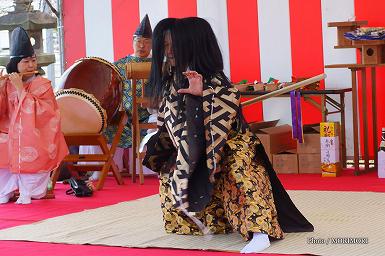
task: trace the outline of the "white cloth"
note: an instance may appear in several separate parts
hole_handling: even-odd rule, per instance
[[[146,149],[146,145],[150,138],[157,133],[157,130],[154,131],[150,133],[147,133],[142,140],[139,147],[139,152],[144,152]]]
[[[148,123],[157,123],[158,115],[158,114],[157,110],[151,109],[147,108],[149,109],[147,109],[150,114],[148,121]],[[157,131],[157,129],[148,129],[147,132],[147,134],[149,134]]]
[[[5,203],[13,196],[13,192],[18,189],[17,183],[17,179],[16,175],[11,173],[8,169],[0,169],[0,203]]]
[[[263,233],[254,233],[253,236],[252,240],[241,250],[241,253],[255,253],[260,252],[270,247],[270,241],[268,235]]]
[[[146,145],[150,138],[157,133],[157,129],[149,129],[148,128],[147,133],[142,140],[139,146],[139,152],[144,152],[146,149]],[[147,108],[148,112],[152,114],[149,117],[148,123],[155,123],[157,122],[158,114],[157,110]],[[143,173],[146,175],[150,175],[157,174],[154,172],[150,169],[144,166],[143,167]]]
[[[143,139],[142,140],[139,146],[139,152],[144,152],[146,149],[146,145],[148,141],[152,136],[156,134],[158,129],[149,129],[148,128],[147,133]],[[148,108],[147,110],[151,115],[149,116],[148,123],[156,123],[158,118],[158,113],[157,109],[152,109]],[[144,166],[143,167],[143,174],[146,175],[150,175],[157,174],[154,172],[150,169]]]
[[[31,198],[36,199],[40,199],[46,195],[47,187],[50,180],[50,172],[43,173],[27,174],[12,173],[7,169],[0,169],[0,200],[4,203],[9,200],[9,198],[13,196],[14,191],[18,189],[20,194],[19,199],[16,203],[26,204],[30,203]]]
[[[79,154],[104,154],[99,146],[80,146],[79,149]],[[124,149],[117,146],[113,159],[119,170],[120,172],[123,168],[123,155]],[[92,176],[89,178],[92,180],[98,180],[100,176],[100,172],[98,170],[97,172],[93,172]],[[101,162],[78,162],[78,164],[90,165],[95,164],[104,164]],[[107,146],[111,147],[111,144]]]

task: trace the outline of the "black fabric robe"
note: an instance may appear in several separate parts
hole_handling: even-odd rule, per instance
[[[220,128],[221,132],[225,131],[229,134],[230,129],[236,129],[240,132],[249,128],[244,123],[239,104],[240,93],[234,89],[226,86],[222,86],[223,80],[219,77],[215,77],[208,81],[205,80],[203,97],[199,97],[190,95],[186,96],[185,106],[188,136],[187,141],[189,148],[189,159],[190,175],[188,179],[188,198],[189,206],[188,211],[195,212],[202,211],[210,201],[213,190],[214,175],[215,171],[212,162],[216,161],[216,165],[220,165],[220,155],[227,138],[221,138],[215,130]],[[294,204],[278,178],[261,143],[257,145],[256,151],[259,158],[261,158],[269,177],[272,188],[274,200],[278,215],[278,220],[281,227],[284,232],[310,232],[314,230],[313,226],[301,213]],[[158,132],[148,141],[146,155],[143,162],[144,165],[156,172],[169,172],[176,162],[176,150],[171,141],[165,128],[164,123],[160,122]],[[227,119],[231,120],[230,116],[234,116],[235,122],[229,123],[225,128],[219,120]],[[212,141],[212,137],[216,143],[216,151],[214,155],[209,147]],[[209,116],[216,116],[217,118],[210,119]],[[221,113],[218,115],[212,115],[217,113]],[[209,107],[214,104],[213,108]]]

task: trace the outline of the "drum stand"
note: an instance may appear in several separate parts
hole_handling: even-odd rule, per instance
[[[120,118],[116,135],[113,140],[110,149],[107,144],[107,140],[103,134],[64,134],[67,146],[75,146],[90,145],[99,146],[104,154],[69,154],[63,159],[62,164],[66,161],[69,171],[85,172],[92,171],[102,171],[95,189],[99,190],[102,189],[104,184],[105,179],[109,171],[111,171],[117,182],[120,186],[124,184],[119,170],[113,159],[119,141],[124,127],[128,120],[127,115],[125,111],[120,111]],[[60,167],[53,172],[51,177],[52,187],[48,193],[52,194],[57,180],[60,173]],[[83,165],[77,164],[77,162],[103,162],[100,164],[95,164]]]
[[[139,117],[138,112],[139,107],[148,108],[150,104],[149,98],[145,97],[145,85],[150,73],[151,67],[151,62],[131,62],[126,64],[126,77],[131,80],[132,108],[132,148],[131,160],[130,167],[130,171],[132,174],[132,182],[135,183],[136,181],[137,164],[139,168],[139,180],[140,184],[144,184],[143,166],[142,163],[146,152],[140,152],[139,149],[141,139],[140,130],[157,129],[157,123],[144,123],[139,121]],[[137,96],[137,84],[138,80],[141,80],[142,89],[141,96]]]

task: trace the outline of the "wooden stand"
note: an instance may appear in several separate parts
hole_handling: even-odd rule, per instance
[[[352,46],[352,41],[346,38],[345,39],[344,33],[353,31],[361,26],[367,25],[369,21],[347,21],[345,22],[330,22],[328,23],[328,27],[337,27],[337,38],[338,42],[337,46],[334,47],[337,48],[354,48],[353,44]]]
[[[109,149],[106,138],[103,134],[66,134],[65,139],[68,146],[94,145],[100,147],[103,153],[104,154],[72,154],[68,155],[63,159],[62,163],[67,162],[67,166],[69,170],[78,172],[97,171],[101,171],[101,175],[96,186],[97,191],[98,190],[102,189],[104,184],[105,179],[109,171],[111,171],[117,182],[120,185],[124,184],[118,168],[113,160],[114,155],[122,133],[124,126],[127,122],[128,119],[125,111],[120,111],[121,115],[116,135]],[[53,191],[61,169],[59,168],[54,171],[51,178],[52,184],[52,191]],[[77,162],[102,162],[102,164],[88,165],[81,165]]]
[[[338,49],[339,48],[358,48],[361,52],[362,59],[361,64],[378,64],[385,63],[385,40],[352,40],[345,38],[344,34],[355,30],[361,26],[367,25],[368,21],[353,21],[351,22],[332,22],[328,23],[328,27],[337,27],[337,36],[338,44],[334,48]]]
[[[369,158],[368,123],[368,113],[372,112],[372,124],[373,128],[372,133],[373,139],[374,161],[374,170],[378,168],[377,153],[376,155],[378,142],[377,137],[377,128],[376,85],[376,67],[385,67],[385,64],[372,65],[368,64],[336,64],[332,65],[326,65],[325,68],[347,68],[351,70],[352,84],[352,98],[353,120],[353,128],[354,150],[354,166],[355,174],[357,175],[361,172],[359,168],[359,139],[358,134],[359,128],[358,115],[359,117],[358,106],[357,76],[358,72],[361,72],[362,98],[363,112],[363,121],[362,119],[364,138],[364,154],[365,166],[364,170],[365,172],[370,170],[369,165]],[[367,70],[369,67],[371,74],[371,92],[367,88]],[[371,109],[368,109],[367,95],[371,93],[372,99],[372,104]]]
[[[141,139],[141,130],[156,129],[158,124],[154,123],[146,123],[140,122],[138,112],[139,107],[145,108],[149,107],[149,99],[144,96],[145,92],[144,91],[145,85],[149,76],[151,68],[151,62],[134,62],[126,64],[126,75],[127,79],[131,79],[132,105],[132,162],[131,160],[130,170],[132,174],[132,182],[136,182],[136,174],[137,160],[139,165],[139,172],[140,184],[144,183],[143,167],[142,162],[146,152],[139,152],[139,148]],[[137,80],[141,80],[142,87],[141,96],[137,96]]]
[[[326,65],[325,68],[347,68],[351,70],[352,84],[352,99],[353,121],[354,156],[354,166],[355,174],[357,175],[361,172],[359,168],[359,139],[358,135],[359,129],[358,115],[359,117],[358,107],[357,76],[360,71],[361,76],[363,115],[362,124],[363,122],[364,158],[364,162],[365,166],[364,171],[369,171],[369,156],[368,125],[368,112],[372,112],[373,138],[374,162],[374,169],[377,169],[378,165],[377,153],[377,146],[378,142],[377,137],[377,120],[376,97],[376,67],[385,66],[385,40],[350,40],[344,37],[345,32],[353,31],[360,26],[367,25],[367,21],[357,21],[353,22],[334,22],[328,23],[328,27],[337,27],[338,39],[338,45],[334,48],[358,48],[361,52],[361,64],[342,64]],[[368,95],[367,84],[367,69],[370,69],[371,75],[371,89],[372,103],[371,110],[368,110],[367,95]]]

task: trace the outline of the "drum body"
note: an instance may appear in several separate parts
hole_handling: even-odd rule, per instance
[[[57,89],[66,89],[75,88],[80,89],[91,95],[97,99],[101,106],[107,113],[107,123],[117,123],[119,108],[122,102],[122,92],[123,78],[115,66],[111,63],[103,59],[95,57],[86,57],[78,60],[64,72],[58,84]]]

